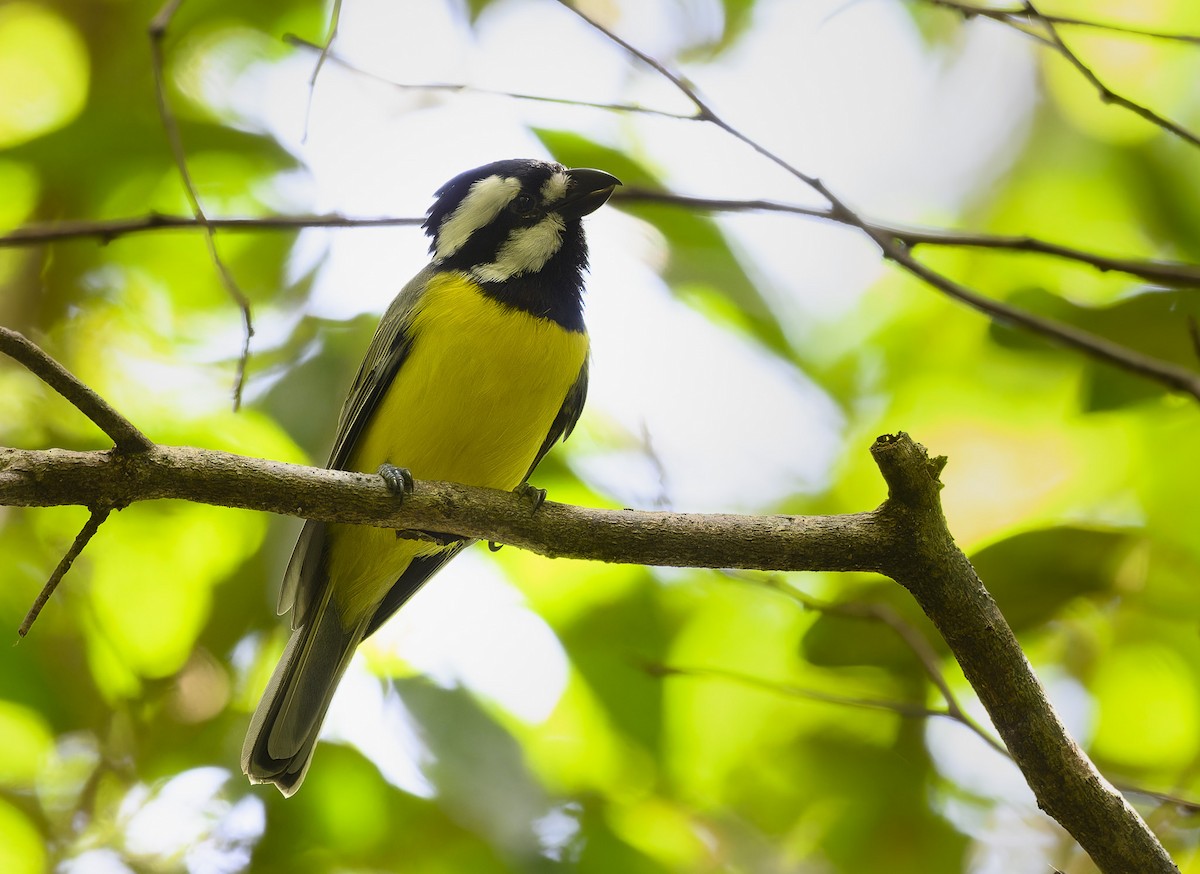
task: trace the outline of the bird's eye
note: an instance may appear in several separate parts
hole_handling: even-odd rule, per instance
[[[530,218],[536,215],[538,210],[538,202],[532,195],[525,193],[520,193],[513,200],[508,207],[512,213],[520,218]]]

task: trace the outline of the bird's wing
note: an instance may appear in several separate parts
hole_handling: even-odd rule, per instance
[[[547,435],[523,480],[527,480],[537,466],[553,445],[561,439],[565,441],[572,431],[580,416],[586,401],[588,382],[588,363],[586,359],[575,381],[570,388],[560,409],[553,422]]]
[[[417,590],[447,562],[475,541],[472,539],[459,541],[443,551],[431,555],[414,558],[386,594],[367,625],[364,639],[372,634],[415,594]]]
[[[402,289],[383,316],[356,375],[340,415],[337,433],[327,466],[331,469],[345,469],[356,442],[411,349],[413,339],[406,330],[411,312],[422,295],[433,272],[432,267],[426,267]],[[321,587],[322,576],[320,569],[326,534],[326,523],[309,520],[305,524],[285,572],[278,603],[278,613],[292,612],[292,627],[299,627]]]
[[[341,412],[337,434],[327,467],[334,469],[344,469],[355,444],[412,347],[412,336],[406,331],[413,308],[422,296],[434,271],[432,267],[426,267],[405,286],[386,311],[369,346]]]

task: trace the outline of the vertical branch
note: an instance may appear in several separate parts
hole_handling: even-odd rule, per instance
[[[189,204],[195,218],[204,228],[206,247],[226,291],[238,306],[243,322],[243,345],[238,361],[233,390],[234,409],[240,408],[249,354],[249,345],[254,333],[250,301],[240,288],[218,252],[215,240],[215,232],[203,209],[190,173],[179,127],[167,97],[163,44],[168,27],[184,0],[168,0],[148,26],[152,68],[156,92],[156,99],[161,122],[177,169],[181,178]]]
[[[887,573],[910,592],[944,638],[1042,808],[1074,837],[1104,874],[1178,874],[1178,870],[1146,822],[1099,771],[1066,730],[1009,625],[948,530],[939,497],[941,460],[928,460],[923,448],[902,434],[877,440],[871,451],[890,490],[880,512],[898,525],[901,542],[908,545]]]
[[[305,110],[303,129],[301,143],[307,142],[310,118],[317,79],[325,63],[329,58],[332,44],[338,34],[342,4],[342,0],[334,0],[329,30],[325,42],[320,48],[318,57],[308,83],[309,87]]]

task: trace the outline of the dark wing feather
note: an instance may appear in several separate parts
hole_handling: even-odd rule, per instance
[[[385,596],[367,626],[364,639],[372,634],[419,590],[421,586],[447,562],[475,540],[462,540],[444,551],[431,555],[413,559]]]
[[[433,267],[426,267],[409,282],[391,304],[381,320],[350,390],[340,416],[338,430],[327,466],[332,469],[344,469],[355,444],[412,347],[412,338],[406,331],[412,311],[423,293],[433,272]]]
[[[331,469],[345,469],[355,444],[412,347],[412,338],[406,331],[411,313],[424,291],[433,272],[432,267],[426,267],[411,280],[394,300],[382,318],[354,380],[340,415],[338,430],[327,466]],[[305,524],[285,572],[278,605],[279,613],[292,611],[292,626],[299,627],[323,584],[322,558],[325,542],[326,524],[309,520]]]
[[[546,437],[541,446],[523,481],[528,479],[542,459],[556,442],[567,439],[581,415],[586,400],[588,381],[588,363],[586,359],[575,381],[569,389],[563,404],[555,418]]]

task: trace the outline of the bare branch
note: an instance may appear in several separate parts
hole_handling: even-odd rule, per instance
[[[1165,117],[1144,105],[1115,92],[1102,82],[1095,72],[1078,57],[1063,41],[1054,23],[1045,18],[1029,0],[1023,0],[1025,7],[1030,15],[1041,23],[1060,55],[1068,61],[1097,91],[1102,101],[1121,106],[1161,129],[1173,134],[1194,146],[1200,147],[1200,137],[1181,125]]]
[[[879,512],[904,508],[897,522],[921,519],[940,528],[936,537],[927,529],[910,531],[903,550],[913,564],[887,573],[910,591],[944,637],[1044,810],[1061,823],[1103,871],[1118,874],[1134,870],[1178,874],[1169,856],[1139,815],[1099,772],[1065,730],[1007,623],[945,528],[938,495],[941,461],[932,461],[911,441],[880,438],[871,450],[889,487],[889,497]],[[560,0],[564,6],[665,78],[693,102],[702,117],[803,182],[829,202],[831,214],[860,229],[879,246],[885,257],[952,297],[998,318],[1013,319],[993,302],[916,262],[903,245],[872,228],[818,178],[799,170],[721,118],[688,83],[581,11]],[[1098,337],[1024,313],[1015,323],[1108,362],[1118,358],[1122,365],[1200,397],[1200,376],[1145,357]]]
[[[955,717],[947,710],[940,710],[915,703],[895,700],[845,696],[791,684],[772,681],[750,675],[718,668],[677,666],[664,664],[646,664],[645,669],[654,676],[671,677],[709,678],[723,680],[789,697],[801,698],[818,702],[866,709],[892,712],[906,718]]]
[[[1024,6],[1019,10],[987,9],[948,0],[925,0],[930,4],[953,10],[968,18],[977,16],[987,18],[1006,25],[1040,42],[1060,55],[1078,71],[1094,88],[1103,102],[1121,106],[1164,131],[1173,135],[1194,146],[1200,147],[1200,137],[1182,125],[1169,119],[1148,107],[1110,89],[1062,40],[1056,25],[1062,24],[1098,27],[1130,34],[1200,43],[1200,37],[1170,34],[1106,25],[1086,20],[1043,15],[1032,3],[1022,0]],[[1032,28],[1039,26],[1041,32]]]
[[[99,509],[94,509],[69,549],[60,561],[41,590],[27,613],[18,630],[18,635],[21,639],[26,636],[60,582],[84,548],[96,533],[111,512],[108,507]]]
[[[0,249],[92,238],[105,245],[118,238],[132,234],[176,230],[203,230],[207,228],[248,232],[301,230],[308,228],[346,228],[420,226],[425,219],[413,217],[348,217],[335,214],[320,215],[268,216],[249,218],[205,218],[165,215],[152,213],[141,217],[94,221],[88,220],[56,222],[52,224],[30,225],[0,236]]]
[[[899,241],[911,249],[919,245],[991,249],[1042,255],[1078,262],[1104,272],[1119,272],[1171,287],[1200,287],[1200,265],[1174,261],[1109,256],[1028,236],[1010,236],[888,224],[874,220],[863,220],[876,232]],[[26,226],[0,236],[0,248],[30,246],[47,243],[92,238],[103,244],[130,234],[176,230],[203,230],[204,226],[196,217],[151,214],[140,217],[92,221],[70,221]],[[613,203],[652,203],[713,212],[775,212],[798,215],[854,226],[845,216],[836,215],[827,207],[812,207],[769,200],[721,199],[689,196],[628,186],[613,194]],[[291,231],[309,228],[347,229],[422,225],[421,217],[354,217],[335,214],[318,215],[272,216],[237,218],[208,218],[206,224],[215,229],[240,232]]]
[[[926,674],[938,689],[946,705],[946,710],[927,710],[925,714],[915,714],[911,703],[897,702],[899,706],[893,707],[881,700],[872,703],[880,709],[891,709],[902,715],[945,716],[959,723],[975,734],[990,747],[1006,758],[1013,759],[1008,749],[963,709],[942,673],[937,653],[921,632],[887,604],[872,602],[827,602],[813,597],[792,585],[785,577],[778,575],[763,577],[726,570],[727,575],[745,583],[763,585],[799,603],[803,608],[859,620],[879,622],[891,628],[919,660]],[[1200,802],[1121,781],[1114,780],[1112,785],[1124,794],[1145,797],[1189,812],[1200,811]],[[747,682],[752,685],[773,689],[781,694],[797,694],[801,697],[812,697],[802,690],[797,691],[744,675],[727,675],[727,679]],[[859,704],[857,699],[841,702],[822,697],[832,703]]]
[[[994,318],[1078,351],[1087,355],[1200,399],[1200,374],[1126,348],[1098,335],[994,301],[914,260],[907,246],[857,214],[819,179],[798,169],[727,122],[705,103],[690,84],[585,14],[571,6],[567,0],[558,1],[639,60],[658,71],[695,104],[701,117],[725,132],[805,184],[829,202],[829,218],[858,228],[878,246],[884,256],[944,294]]]
[[[302,144],[307,141],[312,105],[317,79],[325,63],[329,57],[332,44],[336,37],[339,27],[342,4],[342,0],[334,0],[329,30],[324,44],[319,47],[319,54],[312,73],[308,83],[309,88],[305,109],[303,132],[301,139]]]
[[[1119,272],[1169,286],[1200,287],[1200,265],[1182,262],[1109,256],[1028,236],[1009,236],[894,225],[871,219],[861,219],[873,232],[899,241],[910,249],[919,245],[992,249],[1049,256],[1085,264],[1103,272]],[[745,212],[758,211],[796,214],[857,227],[854,221],[826,207],[811,207],[765,200],[711,199],[629,187],[614,193],[613,202],[649,202],[717,212]],[[4,246],[4,238],[0,237],[0,246]]]
[[[438,91],[453,93],[468,93],[508,98],[518,100],[597,109],[625,113],[642,114],[688,121],[702,120],[697,116],[682,114],[631,104],[596,102],[493,89],[460,83],[401,83],[362,69],[335,53],[324,51],[325,56],[332,62],[352,73],[403,90]],[[322,47],[293,34],[283,36],[285,42],[293,46],[314,51],[323,51]]]
[[[156,446],[145,452],[127,456],[101,452],[37,451],[0,448],[0,506],[125,505],[138,501],[167,498],[263,511],[331,522],[363,524],[399,530],[432,530],[508,544],[551,556],[682,567],[741,567],[761,569],[881,570],[892,542],[871,513],[829,517],[696,514],[582,509],[547,501],[535,511],[530,502],[512,493],[445,483],[419,482],[401,506],[377,475],[307,467],[194,448]]]
[[[118,451],[128,453],[144,451],[152,448],[154,443],[89,387],[79,380],[58,362],[21,334],[8,328],[0,327],[0,351],[20,363],[84,414],[112,439]]]
[[[1126,24],[1117,24],[1088,19],[1050,14],[1032,15],[1027,8],[1019,7],[1000,8],[979,6],[954,0],[923,0],[929,4],[957,12],[967,19],[974,17],[986,18],[1016,27],[1015,18],[1026,22],[1034,16],[1052,24],[1103,30],[1122,35],[1196,44],[1200,44],[1200,36],[1148,29]]]
[[[148,28],[156,99],[161,122],[177,169],[193,214],[204,229],[207,249],[226,291],[238,306],[243,322],[243,344],[237,367],[233,390],[234,410],[240,407],[249,355],[249,345],[254,333],[249,299],[240,288],[218,252],[213,227],[206,217],[191,177],[179,127],[169,103],[165,78],[163,43],[168,27],[184,0],[168,0],[152,20]]]
[[[881,623],[889,627],[914,654],[928,677],[941,694],[947,709],[939,714],[948,716],[959,722],[976,734],[988,745],[1003,755],[1009,756],[1008,750],[962,708],[942,673],[938,656],[926,638],[913,626],[886,604],[850,602],[844,603],[827,603],[814,598],[789,585],[780,577],[772,582],[772,588],[794,599],[807,608],[830,614]]]

